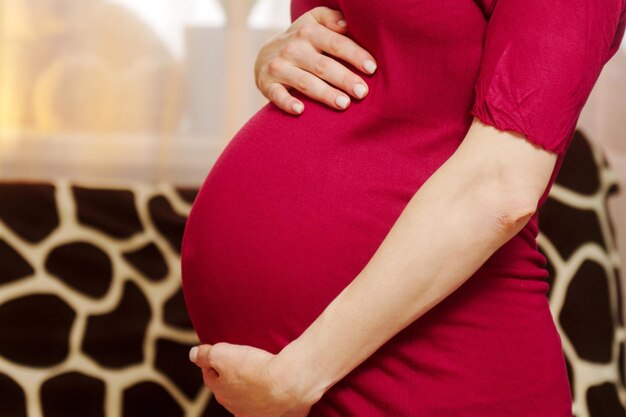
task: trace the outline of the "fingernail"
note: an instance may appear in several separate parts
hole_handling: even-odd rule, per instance
[[[304,107],[301,103],[295,103],[292,105],[292,109],[297,113],[301,113],[303,111]]]
[[[345,109],[347,106],[350,100],[347,97],[343,96],[338,96],[335,101],[335,102],[340,108]]]
[[[342,20],[337,21],[337,24],[342,27],[346,27],[347,25],[345,21],[346,20],[340,19]]]
[[[364,61],[363,65],[366,71],[373,74],[377,67],[375,63],[369,59]]]
[[[355,94],[358,98],[362,98],[365,95],[367,88],[362,84],[359,83],[354,86],[353,90]]]
[[[198,348],[199,347],[196,346],[192,347],[189,353],[189,357],[190,361],[195,362],[196,362],[198,354]]]

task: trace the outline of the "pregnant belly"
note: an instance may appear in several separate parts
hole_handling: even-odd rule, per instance
[[[372,139],[346,127],[347,115],[309,103],[306,111],[299,117],[288,115],[269,103],[252,117],[234,137],[215,163],[198,193],[188,219],[183,240],[182,261],[182,284],[188,312],[202,343],[226,342],[248,344],[276,352],[301,333],[323,310],[327,305],[366,265],[425,176],[425,172],[404,153],[393,147],[395,135],[392,131]]]
[[[182,285],[189,315],[202,343],[227,342],[254,346],[276,353],[302,333],[365,266],[431,169],[426,163],[439,163],[447,155],[428,150],[428,142],[417,159],[410,151],[410,138],[390,128],[368,136],[360,123],[344,126],[348,116],[308,105],[306,112],[296,119],[269,105],[261,109],[235,136],[217,160],[198,193],[187,222],[182,247]],[[567,416],[572,408],[559,338],[546,300],[546,281],[516,279],[487,269],[469,279],[462,287],[399,333],[329,391],[311,410],[310,417],[408,416],[436,417],[450,414],[461,417],[540,416]]]

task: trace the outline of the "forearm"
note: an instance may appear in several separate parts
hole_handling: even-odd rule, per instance
[[[502,245],[521,230],[532,214],[531,210],[516,211],[511,208],[522,206],[502,201],[508,198],[495,178],[486,178],[485,174],[452,157],[428,179],[410,201],[374,255],[363,270],[328,306],[304,333],[279,353],[278,359],[284,369],[288,369],[316,392],[324,392],[367,358],[389,339],[446,297],[466,280]]]

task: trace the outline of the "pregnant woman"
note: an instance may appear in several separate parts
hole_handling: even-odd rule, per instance
[[[574,132],[578,117],[605,63],[617,52],[626,25],[625,0],[323,0],[291,0],[292,26],[265,46],[257,84],[270,99],[236,134],[208,173],[192,208],[183,237],[182,278],[187,309],[202,345],[191,350],[190,357],[202,370],[204,381],[217,400],[238,417],[572,417],[570,388],[559,336],[549,308],[546,260],[537,248],[538,209],[546,199]]]

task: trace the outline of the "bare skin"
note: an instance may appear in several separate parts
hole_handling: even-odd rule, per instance
[[[533,143],[520,133],[499,130],[475,118],[463,141],[454,153],[422,186],[411,199],[368,264],[303,333],[276,355],[254,347],[223,343],[197,346],[191,350],[190,357],[202,370],[205,385],[213,392],[217,400],[237,417],[305,417],[312,406],[335,384],[375,352],[383,344],[458,288],[499,248],[521,230],[536,211],[538,203],[548,184],[558,155]]]
[[[254,72],[256,85],[263,95],[281,109],[291,114],[298,114],[304,111],[304,104],[289,93],[289,88],[295,88],[304,94],[333,108],[341,110],[347,108],[352,97],[360,99],[367,95],[367,85],[359,75],[355,74],[331,57],[338,57],[360,69],[367,74],[374,73],[376,66],[375,59],[371,54],[345,35],[347,27],[337,23],[343,21],[343,14],[339,11],[320,6],[305,13],[293,22],[288,29],[265,42],[259,51],[255,64]]]

